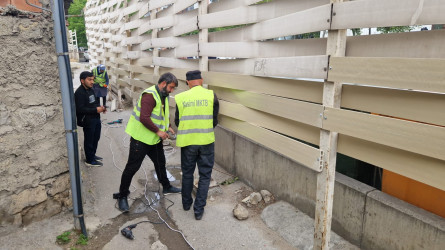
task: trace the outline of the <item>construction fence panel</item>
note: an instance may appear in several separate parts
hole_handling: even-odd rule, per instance
[[[316,171],[320,171],[320,129],[339,133],[338,152],[372,164],[444,190],[445,161],[443,152],[445,137],[445,116],[441,115],[445,102],[445,30],[437,30],[363,36],[349,36],[342,42],[347,44],[345,57],[338,57],[327,54],[329,34],[337,30],[348,29],[445,23],[445,3],[440,0],[370,0],[335,2],[324,0],[276,0],[268,2],[249,0],[221,0],[210,3],[206,12],[199,12],[197,7],[201,1],[191,0],[96,1],[87,2],[85,17],[89,47],[92,57],[91,66],[104,62],[111,74],[112,89],[120,89],[131,98],[137,98],[143,89],[155,83],[163,72],[173,72],[182,83],[188,70],[199,69],[204,57],[208,59],[208,71],[203,72],[204,83],[221,98],[221,125],[286,156]],[[323,100],[323,85],[325,81],[342,84],[340,108],[327,108]],[[300,39],[314,32],[320,32],[320,37]],[[204,30],[208,30],[208,37],[199,36]],[[186,89],[183,85],[175,94]]]

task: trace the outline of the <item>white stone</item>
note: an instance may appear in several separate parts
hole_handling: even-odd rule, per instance
[[[269,203],[272,199],[273,201],[273,195],[267,190],[261,190],[260,192],[262,197],[265,202],[265,203]]]
[[[249,217],[249,213],[247,209],[242,206],[242,204],[237,204],[233,210],[233,213],[235,217],[239,220],[244,220],[248,218]]]
[[[166,246],[158,240],[159,241],[157,241],[152,244],[150,249],[155,250],[166,250],[168,249],[167,246]]]
[[[262,199],[262,198],[261,194],[257,192],[254,192],[250,194],[250,203],[253,205],[255,205],[259,203]]]

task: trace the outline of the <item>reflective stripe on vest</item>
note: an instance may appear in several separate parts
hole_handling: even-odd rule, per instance
[[[213,91],[205,89],[200,86],[196,86],[191,89],[175,96],[176,105],[178,106],[179,118],[180,121],[177,134],[176,146],[181,147],[192,145],[206,145],[215,142],[213,124],[213,108],[214,96]]]
[[[135,139],[149,145],[153,145],[158,143],[161,139],[158,135],[147,128],[140,122],[141,100],[143,94],[151,94],[155,98],[156,104],[154,108],[150,117],[151,120],[160,130],[165,132],[169,127],[169,119],[165,119],[165,117],[169,117],[169,110],[168,108],[164,111],[162,108],[162,102],[160,97],[154,85],[144,91],[139,98],[137,105],[134,107],[132,115],[130,117],[127,127],[125,131]],[[165,98],[165,104],[167,108],[168,106],[168,98]]]
[[[104,87],[104,84],[106,84],[106,80],[105,76],[106,70],[101,74],[98,73],[97,67],[93,69],[93,75],[95,76],[94,83],[95,84],[99,84],[100,87]]]

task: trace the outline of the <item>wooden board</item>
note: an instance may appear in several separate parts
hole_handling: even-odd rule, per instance
[[[333,12],[337,14],[333,17],[331,29],[365,28],[372,27],[404,26],[413,25],[434,24],[445,23],[445,6],[442,0],[393,0],[389,1],[385,0],[363,0],[359,1],[351,1],[340,3],[335,2]]]
[[[438,94],[422,92],[397,90],[384,88],[379,88],[348,85],[343,85],[341,107],[351,109],[364,111],[391,116],[428,123],[445,126],[445,115],[437,115],[442,113],[445,106],[445,94]]]
[[[338,152],[346,155],[369,163],[382,168],[402,175],[445,191],[445,182],[443,181],[445,178],[445,161],[440,160],[394,148],[344,135],[340,135],[338,142]]]
[[[330,62],[330,68],[328,78],[329,81],[335,81],[349,83],[354,83],[401,89],[410,89],[434,92],[445,93],[445,59],[413,59],[391,58],[354,58],[350,57],[346,58],[331,57]]]
[[[319,137],[320,129],[312,126],[297,122],[284,118],[249,108],[242,105],[229,102],[223,100],[219,100],[220,108],[219,113],[223,115],[231,117],[239,120],[248,122],[254,125],[278,132],[307,142],[315,145],[319,145]]]
[[[218,98],[235,103],[241,104],[245,106],[277,116],[320,128],[321,126],[321,113],[323,112],[323,108],[321,105],[315,104],[268,95],[255,93],[246,91],[235,90],[216,87],[212,87],[218,97]]]
[[[323,129],[331,131],[384,145],[442,160],[445,160],[444,147],[445,149],[445,127],[434,126],[420,123],[368,114],[352,111],[343,110],[326,107],[324,112]]]
[[[410,32],[374,35],[366,36],[358,36],[348,37],[346,51],[346,56],[351,57],[390,57],[413,58],[445,58],[445,34],[445,30],[430,30],[432,31]]]
[[[227,117],[221,115],[219,118],[220,125],[242,135],[275,151],[315,171],[319,171],[319,165],[317,160],[320,154],[319,150],[315,148],[281,135],[272,131],[258,127],[249,123]]]

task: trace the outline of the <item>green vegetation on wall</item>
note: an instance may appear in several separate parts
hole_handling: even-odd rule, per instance
[[[73,31],[76,30],[77,35],[78,47],[87,47],[87,41],[85,27],[85,23],[84,16],[79,16],[81,17],[69,17],[68,20],[68,24],[69,22],[68,28]],[[70,6],[68,10],[68,14],[71,15],[78,15],[83,14],[83,8],[85,7],[87,0],[74,0],[72,4]]]

